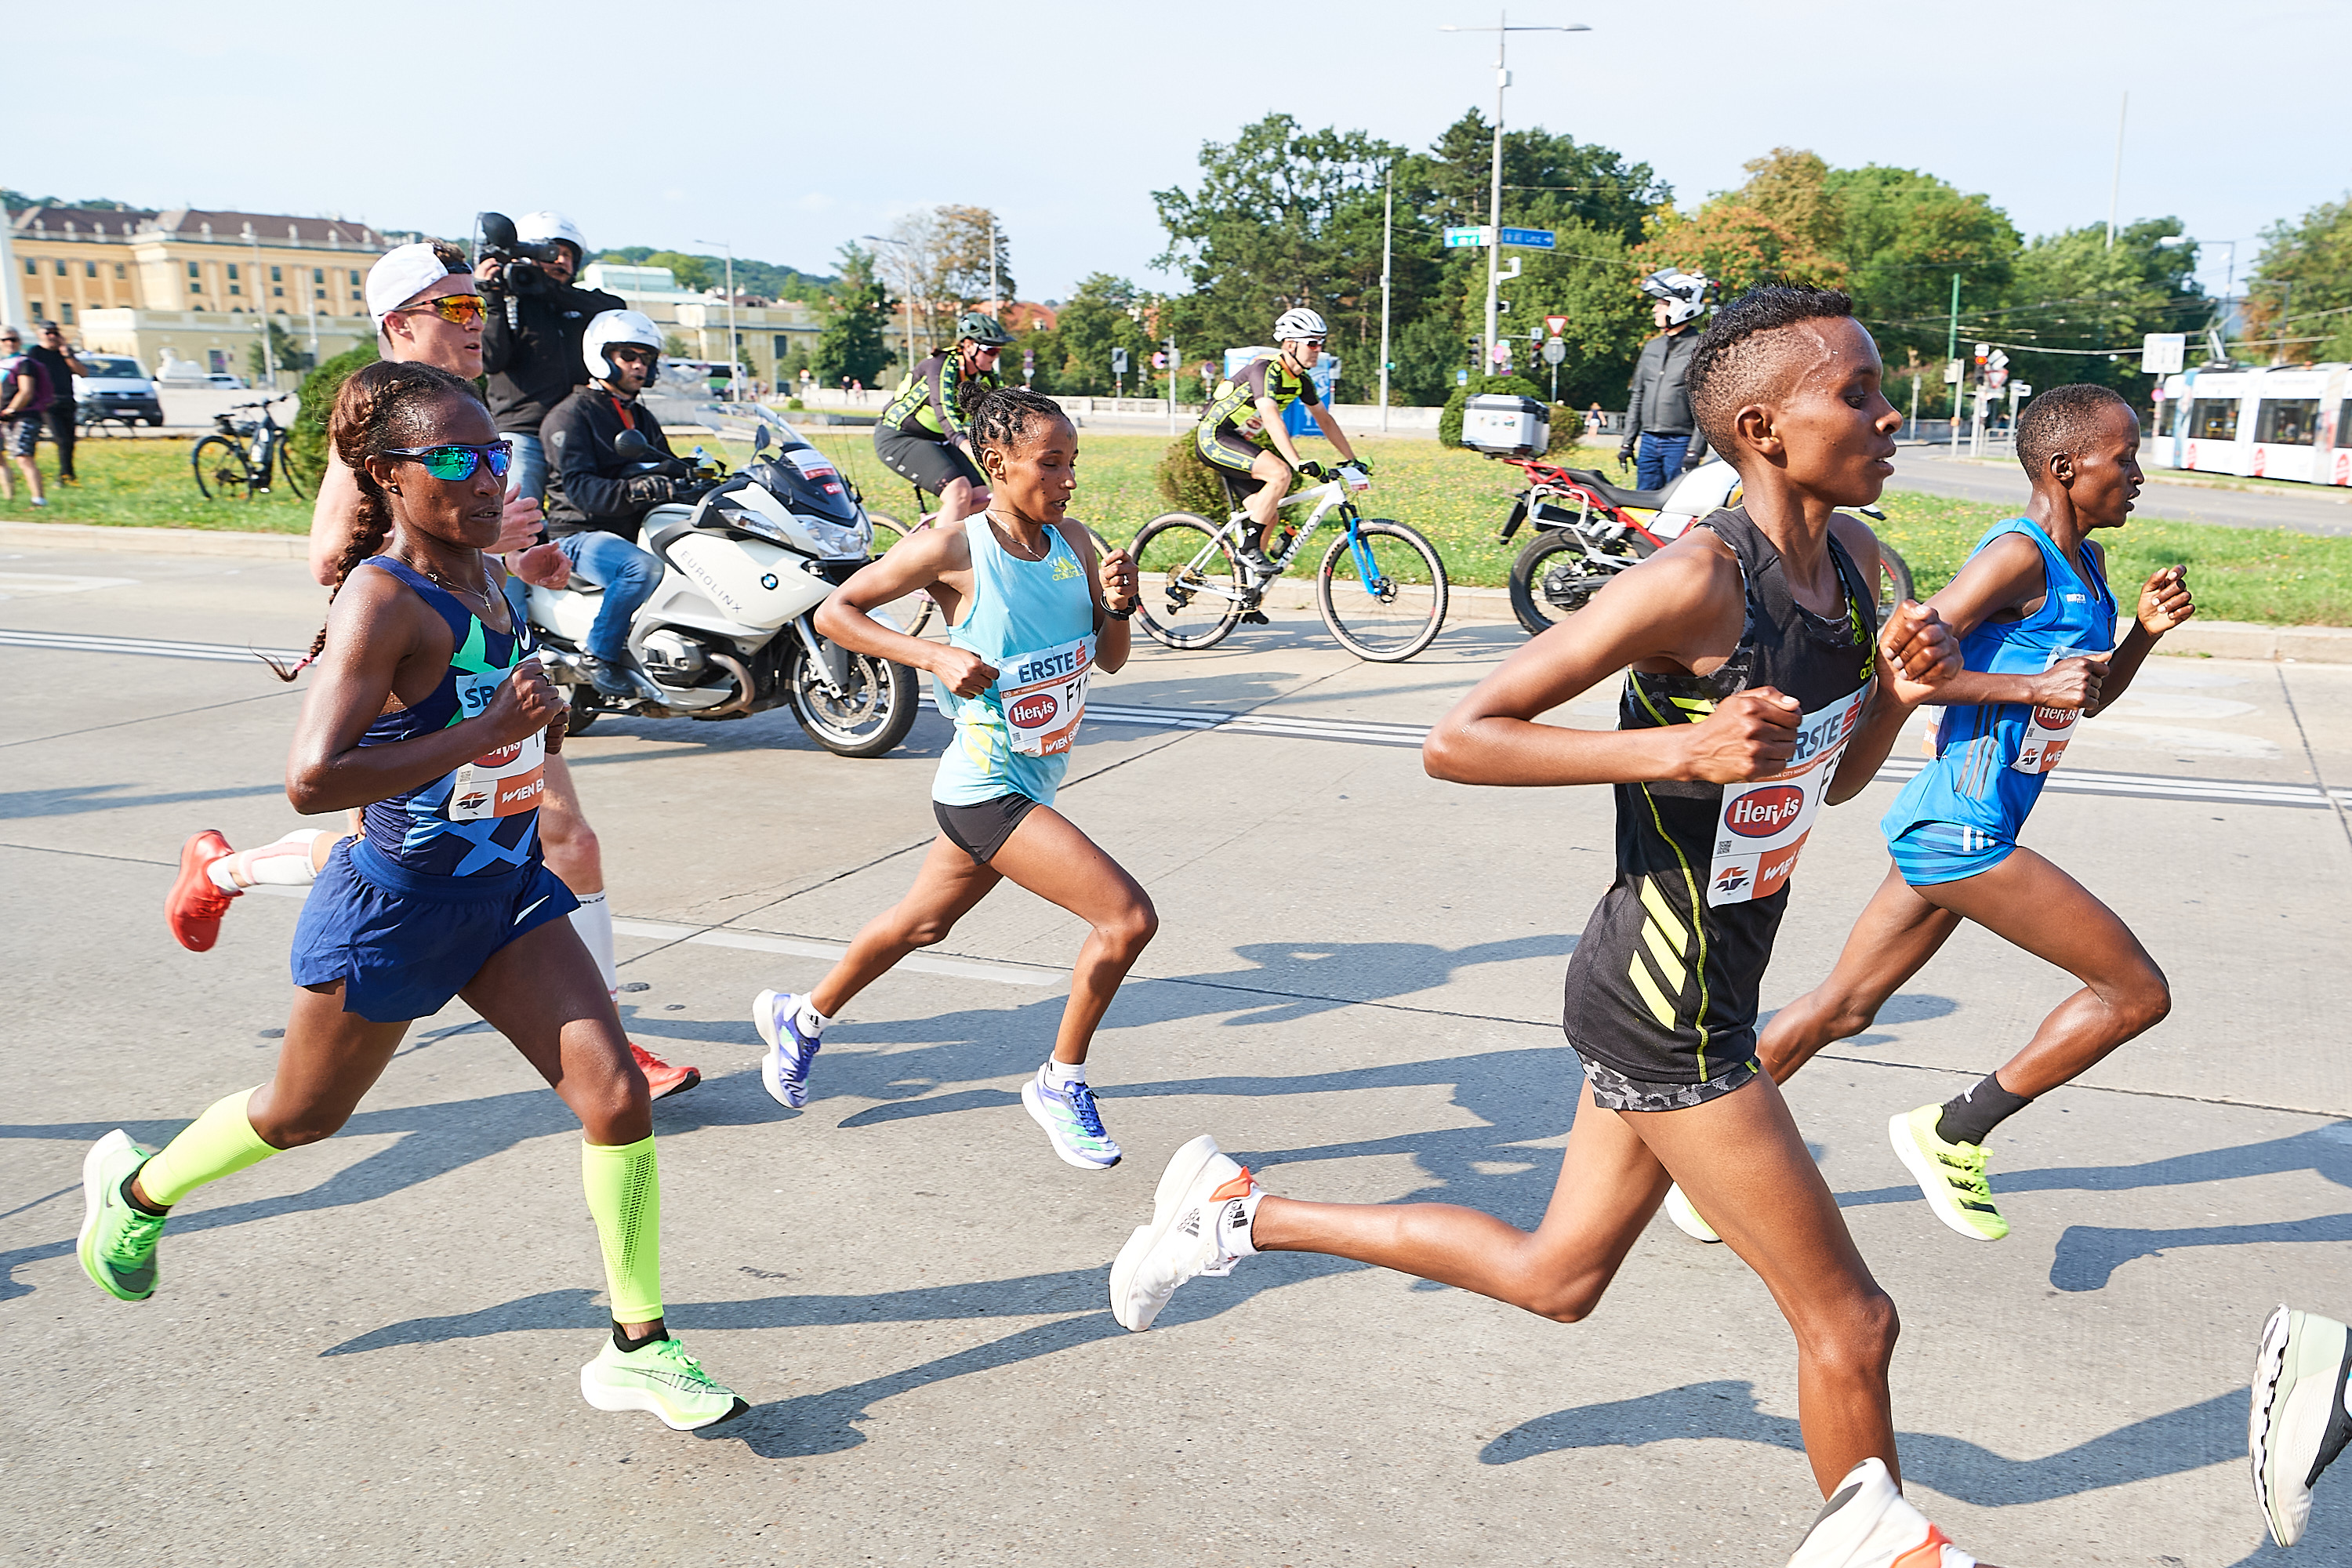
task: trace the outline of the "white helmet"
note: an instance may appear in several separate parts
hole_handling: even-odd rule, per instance
[[[1666,268],[1654,272],[1641,281],[1640,288],[1643,292],[1665,304],[1667,326],[1675,326],[1690,321],[1702,312],[1711,283],[1704,275]]]
[[[525,215],[516,221],[517,238],[525,242],[562,241],[572,245],[579,262],[584,264],[588,258],[584,236],[571,220],[560,212],[543,210]]]
[[[1314,310],[1303,308],[1294,308],[1284,312],[1275,323],[1273,337],[1277,343],[1284,342],[1324,339],[1328,337],[1328,329],[1323,318]]]
[[[599,381],[612,380],[617,370],[606,355],[608,346],[625,343],[649,346],[658,353],[664,344],[661,331],[648,317],[635,310],[625,309],[603,311],[592,319],[583,334],[583,359],[591,376]]]

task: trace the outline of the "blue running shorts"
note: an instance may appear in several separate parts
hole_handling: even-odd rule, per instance
[[[374,1023],[404,1022],[433,1016],[471,982],[491,955],[508,942],[580,907],[566,886],[536,859],[503,874],[458,878],[425,875],[403,868],[361,838],[340,841],[314,884],[298,922],[291,954],[292,980],[304,987],[343,981],[343,1010]]]
[[[1931,820],[1916,824],[1888,843],[1895,865],[1908,886],[1917,887],[1958,881],[1990,870],[2009,856],[2016,845],[1974,826]]]

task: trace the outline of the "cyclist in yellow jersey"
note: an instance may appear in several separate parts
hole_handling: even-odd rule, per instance
[[[931,355],[916,364],[903,380],[875,428],[875,450],[884,465],[919,487],[940,496],[941,508],[937,522],[942,529],[987,510],[991,498],[985,479],[971,457],[968,429],[971,415],[987,393],[1003,385],[996,368],[999,353],[1012,337],[998,318],[974,310],[958,318],[956,347]]]
[[[1317,311],[1301,308],[1285,311],[1275,324],[1276,353],[1254,359],[1221,382],[1194,434],[1198,455],[1244,493],[1244,503],[1258,531],[1241,553],[1244,563],[1263,580],[1277,574],[1269,558],[1276,547],[1278,508],[1296,473],[1318,480],[1328,477],[1322,465],[1303,460],[1283,420],[1289,407],[1302,401],[1341,458],[1369,474],[1370,465],[1356,454],[1308,375],[1322,352],[1328,334],[1325,322]]]

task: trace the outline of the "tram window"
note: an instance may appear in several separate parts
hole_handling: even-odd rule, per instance
[[[2192,438],[2204,441],[2233,442],[2236,438],[2240,401],[2234,398],[2223,399],[2196,399],[2191,409],[2189,433]]]
[[[2336,446],[2340,447],[2352,447],[2352,399],[2347,399],[2340,406],[2336,425],[2335,438]]]
[[[2301,399],[2266,399],[2260,402],[2255,438],[2257,442],[2278,445],[2310,446],[2315,442],[2319,404],[2316,398]]]

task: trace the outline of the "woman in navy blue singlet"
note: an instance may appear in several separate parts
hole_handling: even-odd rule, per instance
[[[118,1300],[146,1300],[157,1288],[156,1248],[170,1209],[203,1184],[338,1131],[391,1060],[409,1025],[460,998],[510,1040],[582,1121],[583,1186],[603,1242],[613,1330],[581,1375],[583,1395],[598,1409],[648,1411],[677,1430],[713,1425],[747,1408],[666,1332],[659,1284],[659,1187],[648,1092],[596,965],[568,920],[575,900],[541,862],[536,820],[547,749],[562,736],[564,707],[535,660],[522,658],[498,572],[484,553],[499,533],[509,453],[471,384],[429,364],[387,362],[367,366],[345,382],[331,418],[331,440],[362,491],[361,527],[338,564],[336,591],[288,762],[288,796],[306,815],[362,808],[364,833],[339,844],[309,894],[295,935],[291,969],[298,990],[271,1081],[216,1102],[163,1149],[152,1154],[115,1130],[87,1156],[80,1261],[94,1281]]]
[[[1894,866],[1855,925],[1830,978],[1775,1016],[1758,1047],[1764,1068],[1783,1082],[1827,1043],[1867,1030],[1881,1005],[1935,955],[1965,919],[1978,923],[2083,982],[2010,1061],[1943,1105],[1925,1105],[1890,1119],[1890,1141],[1943,1223],[1970,1239],[2001,1240],[2010,1228],[1990,1194],[1984,1145],[1993,1128],[2039,1096],[2072,1079],[2166,1016],[2170,997],[2163,974],[2116,913],[2061,869],[2015,839],[2081,723],[2118,699],[2160,637],[2194,614],[2182,567],[2161,568],[2142,585],[2129,628],[2117,642],[2117,608],[2093,531],[2124,526],[2141,483],[2137,418],[2120,396],[2097,386],[2055,387],[2030,402],[2017,426],[2017,454],[2033,486],[2027,514],[1996,524],[1930,605],[1961,640],[1965,671],[1948,682],[1932,763],[1908,784],[1883,821]]]

